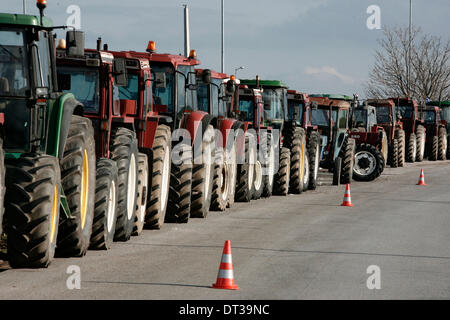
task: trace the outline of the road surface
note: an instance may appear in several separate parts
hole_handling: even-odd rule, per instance
[[[321,184],[316,191],[237,204],[223,213],[210,212],[206,220],[193,219],[183,225],[165,224],[160,231],[147,231],[125,243],[115,243],[110,251],[89,251],[84,258],[55,259],[48,269],[33,270],[27,269],[11,270],[6,263],[0,266],[0,299],[252,299],[450,299],[450,161],[425,162],[396,169],[387,168],[380,178],[371,183],[351,183],[352,208],[341,207],[345,186],[331,186],[331,175],[321,171]],[[220,290],[209,288],[215,282],[225,240],[231,241],[235,283],[240,287],[237,291]],[[79,266],[81,274],[81,289],[67,289],[67,268],[72,265]],[[426,187],[416,186],[421,168],[424,168]],[[373,286],[379,285],[380,289],[368,289],[367,282]]]

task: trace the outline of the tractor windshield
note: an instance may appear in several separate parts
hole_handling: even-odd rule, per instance
[[[209,112],[209,98],[208,100],[209,92],[209,86],[202,82],[198,82],[198,89],[197,93],[198,97],[198,108],[200,111]]]
[[[254,101],[252,97],[248,97],[248,99],[245,99],[245,97],[241,96],[239,102],[239,111],[242,118],[241,119],[242,121],[246,121],[253,122],[254,120],[254,111],[255,107]]]
[[[24,31],[2,28],[0,30],[0,96],[15,97],[26,97],[29,93],[29,81],[28,72],[29,68],[28,64],[27,55],[26,39]]]
[[[390,122],[389,111],[389,107],[385,106],[380,106],[382,107],[377,107],[376,114],[377,112],[376,118],[377,116],[377,123],[388,123]]]
[[[267,123],[267,126],[271,126],[277,129],[281,129],[284,120],[283,101],[284,103],[283,88],[277,89],[269,89],[265,88],[262,95],[264,103],[264,117]]]
[[[329,110],[327,109],[313,109],[311,115],[311,119],[312,125],[314,125],[324,127],[328,127],[329,125]],[[332,119],[335,124],[336,122],[337,114],[337,110],[332,110]]]
[[[152,73],[165,73],[166,81],[165,85],[158,85],[155,80],[152,82],[153,88],[153,95],[154,103],[158,105],[168,105],[168,112],[172,113],[174,109],[174,103],[175,81],[175,73],[174,69],[172,65],[168,65],[160,64],[156,62],[152,62]]]
[[[400,112],[401,117],[404,119],[411,119],[413,115],[413,107],[411,106],[397,106],[397,111]]]
[[[432,110],[427,110],[426,112],[425,110],[423,116],[425,123],[431,124],[435,123],[436,116],[434,111]]]
[[[450,107],[441,107],[441,118],[442,120],[446,120],[448,123],[450,120]]]
[[[365,128],[367,127],[367,110],[365,109],[355,109],[353,113],[353,127],[358,128],[358,127]]]
[[[85,112],[92,113],[98,113],[100,105],[99,100],[99,71],[93,68],[73,67],[68,67],[62,66],[58,68],[58,78],[65,78],[70,76],[70,80],[66,83],[70,83],[70,87],[63,88],[62,92],[69,92],[73,93],[77,100],[83,104]]]
[[[130,74],[129,72],[128,77],[128,84],[127,86],[119,87],[119,92],[121,101],[122,100],[133,100],[138,101],[139,99],[139,76],[136,74]]]
[[[292,100],[288,100],[288,114],[289,120],[298,122],[297,123],[297,124],[301,124],[303,119],[302,120],[303,114],[303,104],[299,101]],[[295,109],[297,108],[298,106],[298,113],[296,119],[294,119],[296,111]]]

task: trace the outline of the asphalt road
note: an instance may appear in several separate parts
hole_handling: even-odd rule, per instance
[[[195,219],[184,225],[164,225],[161,231],[144,231],[143,235],[124,243],[114,243],[112,250],[100,252],[89,251],[85,258],[55,259],[48,269],[33,270],[27,269],[11,270],[4,263],[0,268],[0,299],[253,299],[450,299],[450,161],[407,164],[405,168],[393,169],[387,168],[381,177],[372,183],[351,183],[351,194],[354,208],[341,207],[345,186],[331,187],[331,175],[321,172],[321,185],[316,191],[285,197],[274,197],[245,204],[240,203],[223,213],[210,212],[206,220]],[[225,239],[231,241],[235,282],[240,288],[236,291],[211,289],[211,284],[215,282]],[[81,289],[68,290],[66,283],[69,276],[66,272],[70,265],[80,266]],[[379,266],[380,289],[367,289],[367,279],[376,275],[367,273],[368,266]],[[424,168],[426,187],[417,186],[420,168]]]

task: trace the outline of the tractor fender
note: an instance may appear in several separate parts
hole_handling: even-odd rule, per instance
[[[64,150],[68,135],[73,114],[83,116],[84,114],[84,105],[78,101],[72,93],[67,93],[60,96],[55,103],[52,113],[50,116],[49,127],[49,136],[53,136],[53,141],[49,141],[48,144],[47,153],[57,156],[60,159],[62,159]]]
[[[231,130],[235,131],[234,132],[234,137],[232,138],[237,138],[238,130],[238,129],[242,129],[242,133],[244,131],[243,124],[242,122],[238,121],[235,119],[227,119],[229,118],[222,120],[220,125],[220,129],[223,139],[223,146],[227,146],[228,140],[230,136]]]
[[[180,127],[187,130],[189,132],[191,139],[191,144],[193,144],[196,138],[199,133],[199,127],[201,124],[201,137],[205,133],[211,121],[211,117],[208,113],[201,111],[194,111],[183,115]]]

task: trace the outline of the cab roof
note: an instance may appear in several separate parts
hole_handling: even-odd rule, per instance
[[[262,87],[269,87],[282,88],[286,88],[287,90],[288,86],[286,84],[279,80],[259,80],[259,85]],[[255,86],[258,84],[257,83],[256,79],[241,79],[241,84],[247,85],[250,86]]]
[[[211,77],[215,79],[226,79],[230,77],[227,74],[218,72],[215,71],[210,69],[211,73]],[[205,69],[197,69],[196,67],[195,71],[197,75],[201,75]]]
[[[391,99],[369,99],[367,100],[368,104],[369,104],[375,107],[388,106],[395,106],[395,104],[393,100]]]
[[[136,57],[148,59],[151,65],[152,62],[160,62],[172,64],[175,68],[179,65],[184,65],[193,66],[201,64],[199,60],[186,57],[182,55],[177,55],[161,53],[155,53],[151,54],[146,52],[129,51],[130,54]]]
[[[450,105],[450,101],[431,101],[427,103],[427,105],[432,106],[440,106],[449,107]]]
[[[41,27],[40,21],[40,17],[30,15],[16,14],[0,13],[0,25],[6,25],[25,26],[29,26],[49,28],[53,27],[53,23],[51,19],[44,16],[42,20],[43,25]]]
[[[331,103],[332,108],[348,109],[351,107],[350,103],[344,100],[332,99],[325,97],[321,96],[323,97],[311,96],[310,94],[310,101],[312,102],[316,102],[320,108],[320,106],[322,106],[329,107]]]

